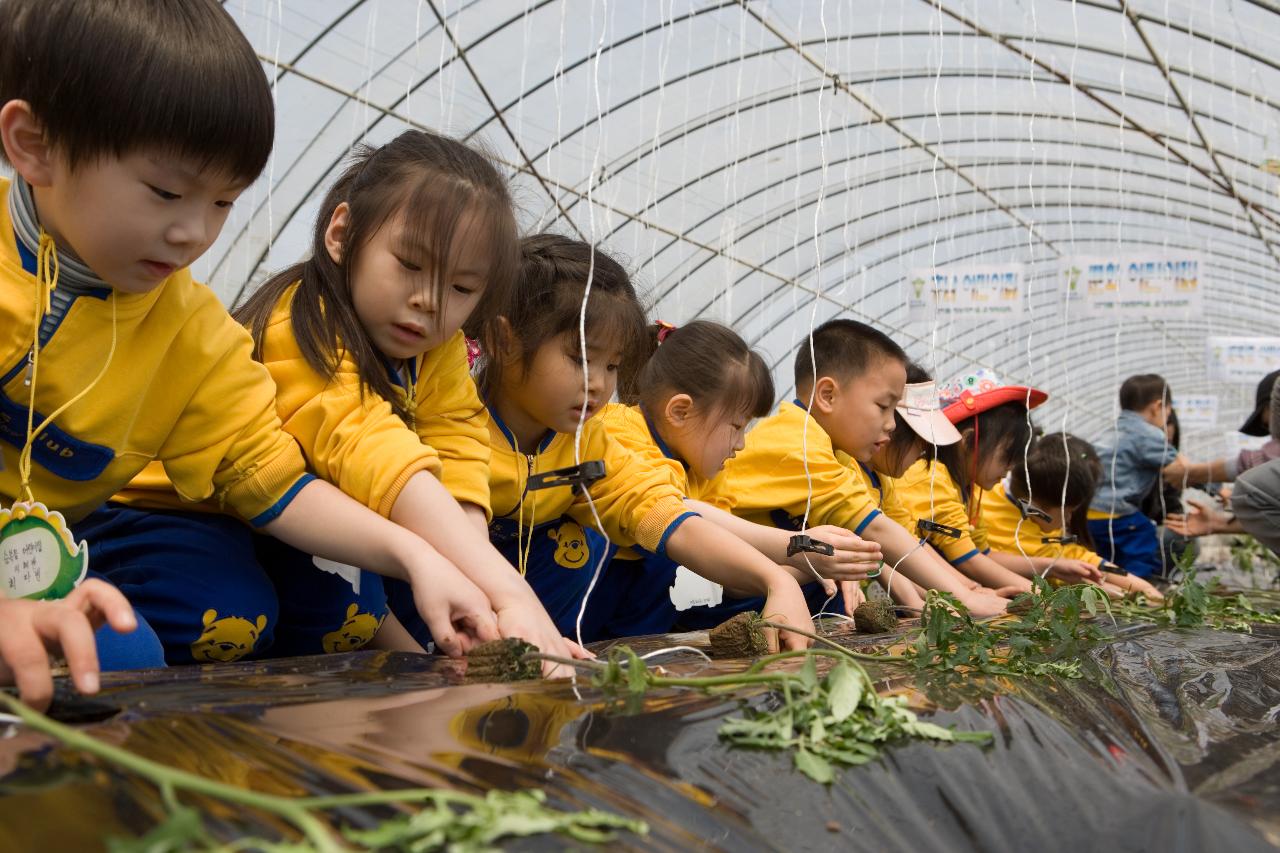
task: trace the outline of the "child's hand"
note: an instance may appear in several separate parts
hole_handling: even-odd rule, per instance
[[[1189,506],[1189,511],[1185,514],[1170,514],[1166,516],[1165,525],[1171,531],[1181,536],[1188,537],[1195,537],[1211,534],[1216,532],[1219,521],[1225,521],[1225,517],[1210,505],[1193,499],[1189,498],[1185,501]]]
[[[433,551],[421,564],[410,569],[410,581],[417,609],[430,631],[437,648],[451,657],[460,657],[478,644],[500,638],[498,622],[487,596],[449,561]]]
[[[1084,582],[1099,583],[1103,580],[1102,572],[1097,565],[1081,560],[1064,558],[1056,560],[1049,570],[1049,575],[1067,583],[1080,583]]]
[[[770,585],[764,606],[763,615],[766,620],[795,627],[814,634],[814,627],[805,598],[798,584],[788,575]],[[802,650],[808,648],[811,642],[809,638],[791,631],[771,629],[766,629],[770,652],[775,652],[780,648],[788,650]]]
[[[548,616],[539,608],[514,606],[501,609],[497,613],[499,633],[505,638],[516,637],[530,643],[546,654],[564,658],[589,659],[593,656],[575,642],[562,636]],[[543,660],[542,668],[543,676],[549,678],[568,677],[574,674],[571,667]]]
[[[856,608],[861,604],[866,601],[866,597],[860,584],[856,581],[840,581],[840,590],[843,597],[846,616],[852,616]]]
[[[75,687],[83,694],[95,694],[99,687],[99,667],[94,633],[104,622],[120,633],[132,632],[138,625],[132,608],[117,588],[97,579],[87,579],[62,600],[36,601],[21,599],[0,599],[0,684],[15,683],[23,700],[38,710],[46,709],[54,693],[48,655],[60,651],[67,661]]]
[[[1008,597],[1002,597],[1003,590],[986,590],[959,598],[974,618],[986,618],[1001,615],[1007,612],[1008,604]]]
[[[833,545],[834,554],[830,556],[807,552],[798,553],[788,558],[788,565],[801,570],[807,570],[810,565],[823,577],[841,581],[854,581],[864,579],[879,567],[882,559],[881,549],[878,543],[863,539],[843,528],[832,525],[821,525],[804,531],[810,538]]]
[[[994,589],[993,591],[995,595],[1006,599],[1012,599],[1021,594],[1031,592],[1033,587],[1029,579],[1018,583],[1012,584]]]
[[[1145,580],[1134,575],[1117,575],[1107,574],[1106,583],[1128,593],[1139,593],[1145,596],[1148,601],[1155,602],[1163,601],[1163,595],[1151,584]]]

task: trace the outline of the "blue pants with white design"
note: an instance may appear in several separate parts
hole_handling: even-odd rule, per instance
[[[380,576],[365,572],[349,571],[358,581],[318,569],[309,556],[260,534],[234,518],[210,513],[141,510],[110,503],[72,527],[77,538],[89,541],[91,573],[118,587],[134,607],[141,631],[130,635],[99,632],[99,652],[114,670],[158,665],[154,645],[144,641],[148,635],[158,638],[168,664],[226,662],[255,657],[316,653],[349,649],[354,635],[370,637],[387,609]]]

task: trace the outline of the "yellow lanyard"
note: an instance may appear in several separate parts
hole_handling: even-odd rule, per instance
[[[38,426],[34,426],[35,398],[37,383],[40,346],[40,327],[44,316],[51,308],[52,293],[57,287],[60,271],[55,241],[41,228],[37,255],[36,292],[34,312],[26,439],[19,458],[20,497],[32,503],[35,499],[30,486],[32,453],[35,440],[55,419],[88,394],[104,376],[113,358],[117,343],[116,309],[117,305],[114,290],[109,297],[112,308],[112,336],[109,352],[99,372],[86,387],[47,416]]]

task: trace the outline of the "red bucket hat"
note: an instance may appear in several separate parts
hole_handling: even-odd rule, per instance
[[[1009,402],[1021,403],[1031,409],[1038,407],[1049,398],[1046,392],[1027,386],[1003,384],[995,374],[983,367],[958,377],[938,388],[944,415],[954,424]]]

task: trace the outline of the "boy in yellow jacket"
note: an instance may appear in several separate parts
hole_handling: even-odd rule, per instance
[[[780,405],[776,413],[760,421],[747,436],[745,449],[726,464],[724,472],[712,482],[706,500],[756,523],[796,530],[823,524],[835,525],[880,544],[886,562],[919,586],[952,592],[973,611],[989,615],[1003,609],[999,603],[960,582],[907,530],[884,515],[848,459],[867,464],[888,441],[896,425],[894,413],[905,391],[907,355],[894,341],[870,326],[853,320],[836,319],[819,326],[798,349],[795,368],[797,397]],[[712,624],[738,607],[729,599],[708,613],[684,614],[681,620],[691,625]],[[811,606],[835,610],[841,603],[827,601],[816,581],[805,588]]]
[[[209,290],[193,282],[187,269],[216,239],[234,200],[265,166],[274,137],[274,104],[261,64],[237,26],[215,0],[160,4],[135,0],[7,0],[0,22],[0,142],[16,177],[0,186],[0,500],[25,502],[7,518],[29,525],[42,515],[83,571],[81,539],[90,541],[94,569],[123,591],[168,648],[190,649],[187,659],[223,660],[250,650],[269,630],[273,601],[237,586],[222,570],[221,542],[185,542],[182,530],[165,529],[164,515],[102,505],[152,459],[161,462],[179,494],[192,502],[210,498],[265,531],[326,558],[370,565],[427,583],[457,570],[407,534],[308,474],[296,444],[280,427],[270,377],[251,357],[251,340]],[[431,615],[455,653],[471,640],[495,636],[486,600],[479,590],[462,588],[458,596],[442,596]],[[156,635],[144,630],[141,648],[100,631],[98,651],[111,669],[161,662]],[[47,596],[56,585],[26,588],[26,597]]]

